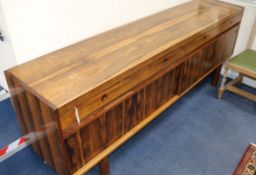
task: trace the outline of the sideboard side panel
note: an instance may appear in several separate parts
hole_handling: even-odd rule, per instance
[[[12,103],[16,113],[16,117],[20,126],[22,134],[31,138],[35,137],[36,139],[32,144],[33,150],[40,156],[52,167],[56,170],[58,174],[62,175],[66,175],[69,173],[66,164],[64,156],[64,149],[62,148],[61,139],[55,113],[53,110],[26,89],[17,79],[7,72],[5,72],[6,77],[8,84],[10,92]]]

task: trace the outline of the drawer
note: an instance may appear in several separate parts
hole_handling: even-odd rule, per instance
[[[130,96],[134,93],[132,89],[150,77],[156,74],[160,71],[167,71],[174,67],[180,57],[177,52],[173,52],[164,56],[160,55],[153,58],[151,62],[146,63],[137,71],[124,78],[111,86],[106,87],[97,93],[98,94],[91,98],[84,97],[83,102],[73,106],[74,107],[60,115],[60,120],[61,126],[63,131],[67,131],[70,128],[72,128],[78,125],[77,116],[79,115],[80,122],[86,122],[86,119],[91,120],[89,115],[95,113],[100,109],[102,109],[111,103],[116,103],[121,96],[126,97]],[[183,53],[180,52],[179,55]]]

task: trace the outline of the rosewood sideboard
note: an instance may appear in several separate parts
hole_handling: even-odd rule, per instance
[[[26,134],[32,132],[46,132],[45,137],[40,137],[32,145],[33,150],[44,160],[61,175],[76,174],[76,175],[85,173],[99,163],[102,175],[109,175],[108,158],[111,153],[133,136],[181,97],[199,82],[211,73],[215,73],[215,85],[218,79],[219,70],[223,62],[232,54],[236,40],[244,8],[212,0],[195,0],[144,18],[111,30],[33,60],[10,69],[5,72],[6,77],[10,91],[12,101],[22,133]]]

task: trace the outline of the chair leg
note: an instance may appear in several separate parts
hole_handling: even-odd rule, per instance
[[[223,77],[222,79],[220,88],[218,90],[218,98],[220,99],[222,96],[225,90],[225,85],[228,73],[228,71],[229,69],[225,66]]]

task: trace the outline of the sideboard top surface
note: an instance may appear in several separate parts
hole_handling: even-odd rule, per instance
[[[89,92],[99,86],[113,79],[117,76],[126,72],[130,69],[140,64],[161,52],[167,49],[198,32],[202,31],[228,17],[242,12],[242,8],[237,6],[227,4],[211,0],[206,0],[202,1],[193,1],[181,5],[147,17],[111,30],[46,55],[10,69],[6,73],[10,74],[20,81],[23,85],[29,89],[39,97],[43,99],[54,107],[59,108],[80,96]]]

